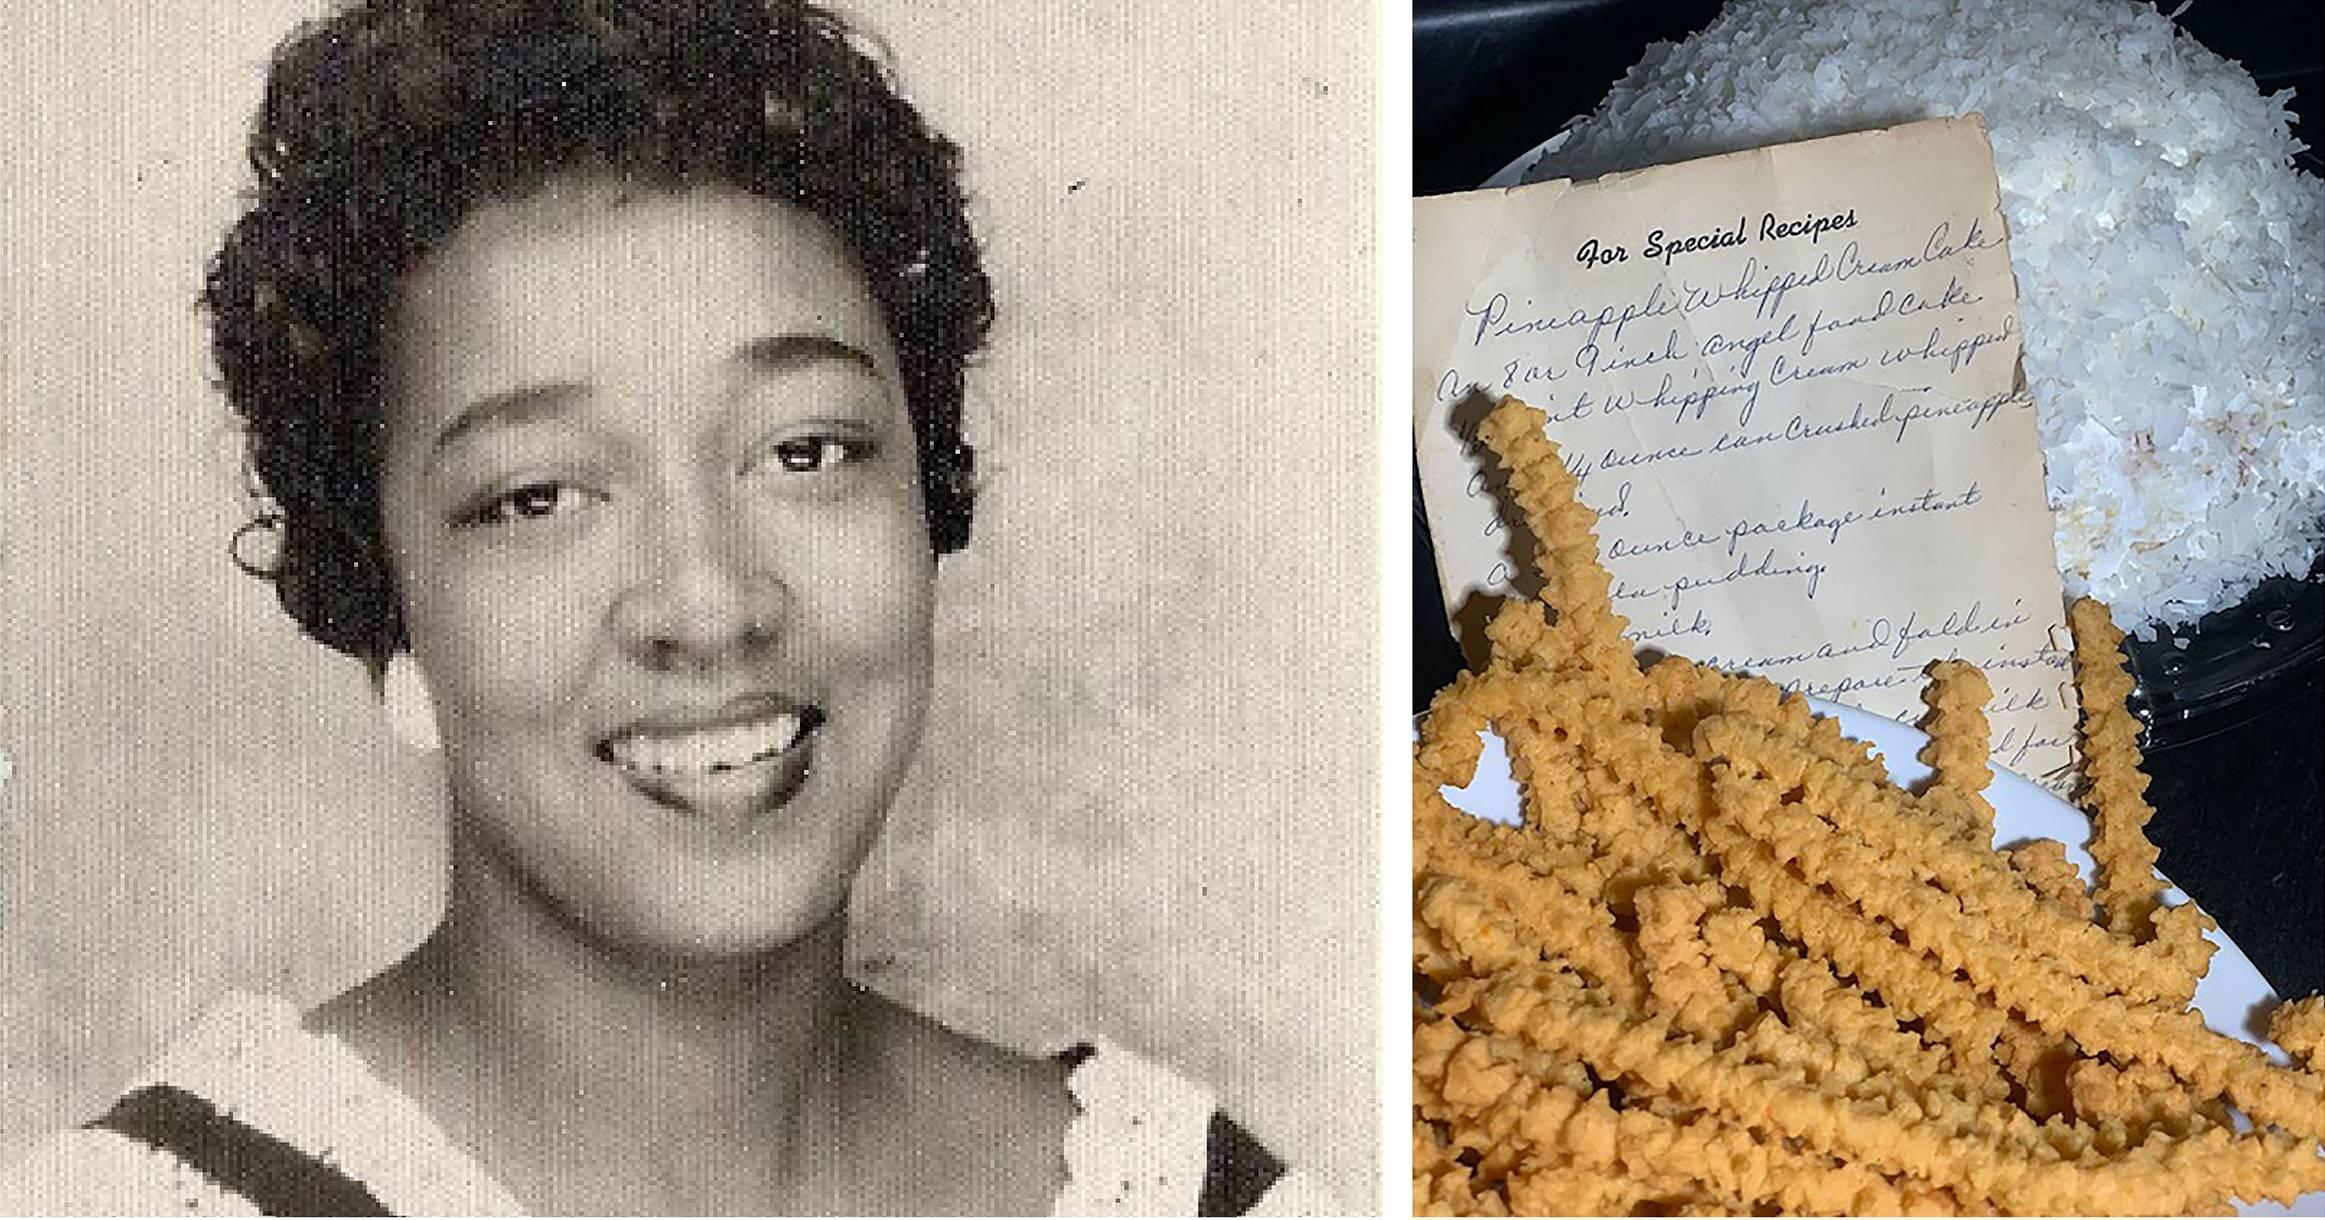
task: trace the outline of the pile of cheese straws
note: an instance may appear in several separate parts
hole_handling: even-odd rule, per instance
[[[1438,695],[1415,753],[1415,1214],[1971,1214],[2211,1211],[2325,1188],[2325,999],[2280,1005],[2270,1035],[2302,1063],[2276,1067],[2256,1047],[2209,1032],[2188,1003],[2212,951],[2198,909],[2162,905],[2118,635],[2102,607],[2083,602],[2073,614],[2095,891],[2051,841],[1994,851],[1984,677],[1961,662],[1932,665],[1925,723],[1935,780],[1919,795],[1895,787],[1870,751],[1770,683],[1667,658],[1642,672],[1612,608],[1593,526],[1538,412],[1511,398],[1498,405],[1482,430],[1536,539],[1547,604],[1512,599],[1489,626],[1493,660]],[[1525,825],[1500,827],[1452,809],[1439,786],[1467,786],[1488,724],[1506,740],[1524,796]]]

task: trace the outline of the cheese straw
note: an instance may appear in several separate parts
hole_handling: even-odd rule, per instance
[[[2210,1032],[2187,1006],[2210,951],[2200,910],[2163,905],[2119,644],[2103,606],[2076,607],[2076,668],[2099,889],[2088,890],[2056,842],[1993,850],[1986,678],[1961,661],[1932,665],[1925,699],[1933,782],[1919,794],[1897,788],[1871,750],[1773,684],[1668,657],[1642,672],[1611,605],[1594,526],[1538,410],[1505,398],[1480,430],[1502,463],[1544,579],[1542,599],[1509,598],[1490,619],[1488,664],[1439,692],[1414,751],[1414,1207],[1416,1214],[2198,1214],[2325,1189],[2325,999],[2283,1004],[2271,1029],[2304,1066],[2273,1066],[2257,1048]],[[1503,737],[1522,793],[1523,826],[1492,825],[1458,811],[1441,791],[1471,781],[1486,727]]]

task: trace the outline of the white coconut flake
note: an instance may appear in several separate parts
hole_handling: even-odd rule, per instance
[[[2060,564],[2068,591],[2107,601],[2122,626],[2144,637],[2236,603],[2265,577],[2308,571],[2325,530],[2325,182],[2295,170],[2287,91],[2263,96],[2244,69],[2205,49],[2148,3],[2083,0],[1730,0],[1713,24],[1680,43],[1656,45],[1525,179],[1579,178],[1943,115],[1982,113],[1993,147],[2020,294],[2026,377],[2036,400]]]

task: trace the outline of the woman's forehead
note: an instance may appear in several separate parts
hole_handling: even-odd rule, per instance
[[[389,338],[389,365],[396,398],[441,412],[518,385],[548,382],[622,384],[704,375],[733,365],[736,354],[787,341],[821,342],[864,353],[875,372],[893,376],[896,362],[881,310],[852,256],[829,225],[798,207],[729,189],[659,190],[608,177],[556,181],[521,198],[484,204],[402,279]]]

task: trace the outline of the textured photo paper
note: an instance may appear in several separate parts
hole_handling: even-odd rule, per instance
[[[117,1129],[203,1122],[152,1098],[124,1118],[115,1103],[157,1078],[216,1088],[252,1123],[373,1124],[371,1143],[333,1154],[390,1211],[735,1207],[796,1150],[861,1129],[839,1120],[647,1164],[610,1198],[579,1183],[635,1149],[598,1150],[591,1116],[626,1103],[644,1140],[696,1054],[691,1019],[576,1031],[539,1018],[552,952],[512,958],[506,1021],[427,1051],[491,1066],[522,1036],[528,1072],[559,1067],[571,1142],[496,1181],[456,1173],[540,1151],[475,1114],[396,1124],[331,1089],[378,1063],[353,1044],[299,1038],[298,1012],[341,998],[428,939],[449,901],[448,775],[464,764],[495,808],[485,860],[546,876],[540,946],[596,943],[605,910],[646,912],[611,941],[778,928],[768,909],[814,911],[822,885],[846,885],[848,977],[1004,1061],[1098,1047],[1071,1137],[1052,1088],[970,1139],[944,1101],[995,1085],[939,1057],[895,1087],[933,1100],[876,1155],[822,1164],[786,1210],[882,1211],[953,1196],[964,1210],[1045,1211],[1043,1135],[1062,1160],[1080,1139],[1118,1181],[1070,1183],[1056,1207],[1189,1209],[1220,1149],[1209,1114],[1233,1120],[1232,1182],[1202,1206],[1250,1206],[1286,1166],[1278,1207],[1373,1211],[1376,1182],[1376,489],[1348,461],[1376,442],[1373,9],[1368,5],[847,3],[838,10],[929,126],[959,146],[960,183],[995,302],[989,340],[968,364],[963,419],[977,501],[967,544],[929,569],[925,724],[860,870],[830,881],[849,835],[819,831],[747,870],[704,808],[729,813],[730,779],[663,775],[812,738],[820,754],[766,791],[859,774],[858,796],[883,782],[872,745],[910,738],[866,691],[910,690],[873,628],[905,596],[835,515],[855,492],[784,493],[744,521],[687,478],[911,470],[910,446],[838,409],[799,429],[798,399],[887,377],[885,309],[792,312],[790,330],[864,341],[866,361],[786,341],[718,365],[692,359],[760,250],[785,285],[856,265],[748,209],[682,213],[581,178],[420,292],[398,391],[466,402],[532,337],[629,379],[512,398],[412,475],[424,542],[397,562],[445,575],[414,615],[443,751],[399,742],[395,668],[383,696],[363,662],[312,640],[238,564],[279,560],[250,478],[243,426],[219,386],[203,277],[253,189],[245,145],[275,48],[326,6],[275,2],[168,9],[106,0],[6,21],[20,103],[7,110],[5,347],[0,349],[0,736],[7,920],[0,928],[0,1165],[19,1165],[110,1110]],[[594,736],[561,754],[523,733],[526,684],[589,707]],[[220,1022],[321,1058],[216,1080]],[[596,86],[555,44],[506,66],[546,94]],[[598,207],[632,226],[593,263],[557,224]],[[123,1205],[218,1202],[202,1166]],[[716,993],[710,954],[657,980],[692,1003]],[[573,530],[568,559],[524,559],[514,529]],[[576,305],[642,283],[650,308],[616,320]],[[437,470],[466,472],[489,496],[438,504]],[[625,523],[619,562],[590,549],[594,514]],[[418,85],[382,122],[425,124],[435,95]],[[631,1047],[638,1079],[576,1068]],[[573,684],[511,660],[537,654],[572,663]],[[690,826],[658,840],[609,810]],[[765,671],[729,670],[728,648],[765,648]],[[671,431],[634,426],[663,394]],[[709,422],[737,403],[759,431]],[[343,573],[312,595],[359,597]],[[56,1198],[15,1177],[9,1199]]]

